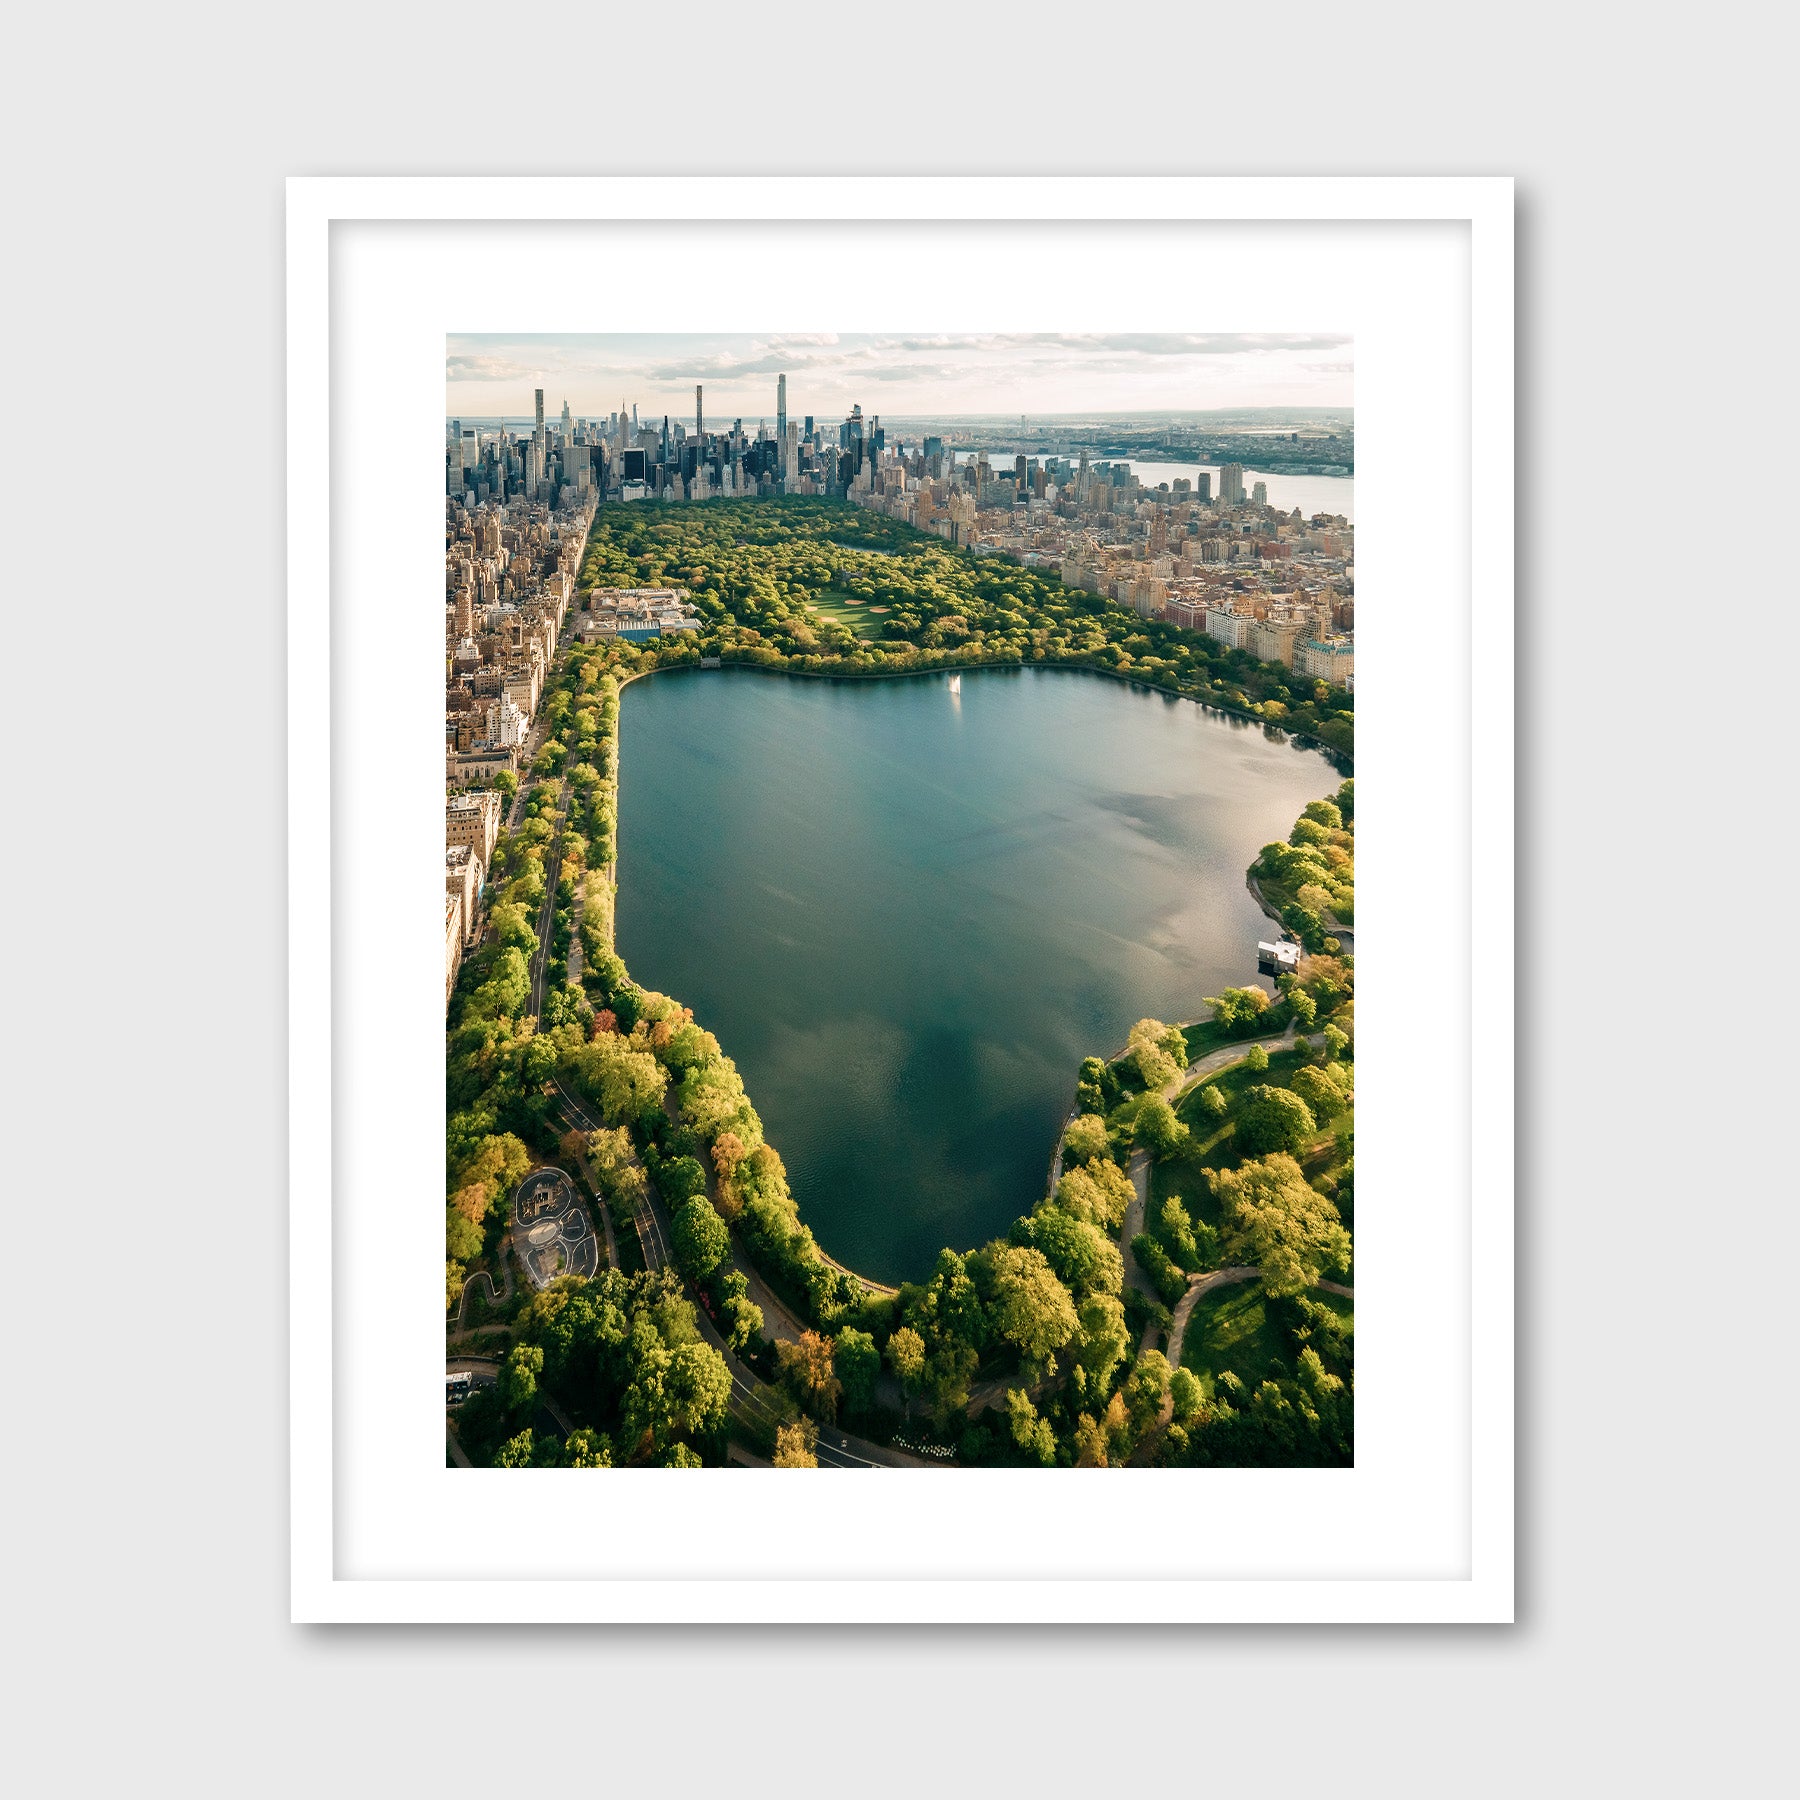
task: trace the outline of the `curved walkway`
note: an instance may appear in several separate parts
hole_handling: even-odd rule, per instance
[[[1188,1289],[1174,1308],[1169,1334],[1168,1360],[1172,1369],[1179,1366],[1186,1329],[1196,1302],[1204,1294],[1224,1286],[1262,1278],[1260,1268],[1248,1265],[1234,1265],[1190,1277]],[[1354,1300],[1353,1287],[1335,1282],[1321,1280],[1311,1285],[1318,1290]]]
[[[1133,1199],[1128,1204],[1118,1240],[1128,1285],[1160,1304],[1161,1297],[1131,1251],[1131,1240],[1146,1229],[1150,1158],[1143,1148],[1133,1148],[1127,1170],[1134,1190]],[[1259,1046],[1268,1050],[1291,1044],[1297,1031],[1292,1024],[1279,1035],[1228,1044],[1204,1055],[1163,1086],[1160,1097],[1171,1105],[1206,1076],[1242,1060],[1251,1048]],[[1146,1327],[1140,1343],[1140,1353],[1152,1345],[1156,1328],[1152,1323]],[[1172,1368],[1177,1358],[1171,1356]]]
[[[497,1290],[489,1271],[481,1270],[468,1277],[463,1285],[453,1325],[449,1328],[452,1334],[461,1331],[470,1289],[480,1282],[485,1288],[483,1299],[487,1305],[496,1306],[508,1304],[514,1297],[514,1284],[506,1253],[508,1245],[508,1239],[503,1236],[500,1249],[502,1284]]]

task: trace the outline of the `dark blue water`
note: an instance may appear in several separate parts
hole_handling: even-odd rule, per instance
[[[1340,779],[1320,755],[1269,741],[1261,730],[1097,675],[1025,670],[965,672],[959,697],[943,678],[835,682],[734,671],[659,674],[625,690],[621,723],[619,950],[637,981],[688,1003],[737,1063],[806,1219],[831,1255],[881,1280],[921,1277],[942,1245],[966,1248],[1000,1233],[1035,1201],[1081,1057],[1116,1050],[1138,1017],[1194,1018],[1207,995],[1254,978],[1256,939],[1269,931],[1243,880],[1259,849]]]

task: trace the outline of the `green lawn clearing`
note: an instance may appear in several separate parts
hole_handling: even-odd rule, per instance
[[[1251,1393],[1265,1379],[1290,1379],[1294,1370],[1283,1349],[1280,1333],[1269,1319],[1265,1294],[1261,1282],[1250,1281],[1216,1289],[1197,1300],[1182,1346],[1182,1361],[1198,1378],[1210,1399],[1219,1375],[1230,1369]],[[1308,1297],[1331,1308],[1349,1323],[1353,1323],[1353,1301],[1316,1289]]]
[[[877,640],[880,635],[880,620],[872,616],[870,606],[836,590],[823,590],[818,596],[807,603],[810,610],[821,617],[843,626],[863,640]]]

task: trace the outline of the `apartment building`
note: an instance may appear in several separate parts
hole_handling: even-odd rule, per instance
[[[446,801],[446,844],[451,847],[465,845],[473,849],[479,858],[484,871],[490,867],[502,822],[502,799],[497,792],[487,790],[450,796]]]

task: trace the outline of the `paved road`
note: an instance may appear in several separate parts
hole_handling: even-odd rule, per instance
[[[778,1422],[779,1415],[769,1402],[765,1383],[737,1357],[705,1309],[696,1299],[695,1310],[702,1336],[724,1357],[731,1379],[734,1409],[748,1421],[767,1427]],[[922,1461],[895,1450],[858,1439],[831,1426],[821,1425],[817,1449],[820,1467],[861,1468],[925,1466]],[[646,1199],[639,1211],[639,1229],[648,1268],[672,1267],[671,1230],[666,1209],[653,1184],[646,1181]],[[602,1126],[557,1078],[554,1085],[566,1116],[578,1129],[592,1131]],[[765,1327],[771,1316],[765,1311]]]
[[[511,1270],[506,1256],[507,1238],[503,1236],[500,1247],[502,1286],[497,1290],[490,1274],[484,1270],[469,1276],[463,1285],[454,1321],[450,1328],[452,1334],[460,1332],[470,1289],[480,1283],[485,1289],[483,1297],[488,1305],[505,1305],[514,1298],[514,1285]]]
[[[531,987],[526,1010],[533,1014],[541,1014],[554,924],[561,856],[555,848],[565,828],[574,790],[573,782],[565,780],[561,799],[556,816],[553,837],[544,861],[545,896],[541,906],[538,928],[538,943],[531,968]]]

